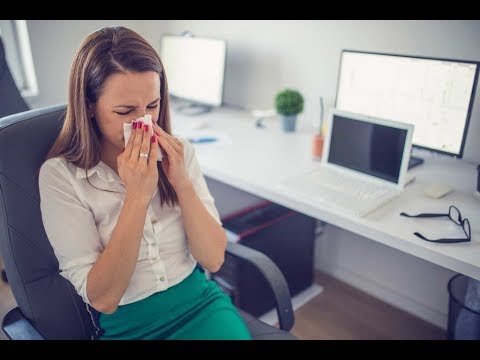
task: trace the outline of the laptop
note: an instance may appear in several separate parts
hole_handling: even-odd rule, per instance
[[[342,214],[348,214],[359,217],[363,217],[399,195],[407,181],[407,173],[414,125],[354,114],[334,109],[330,112],[322,159],[320,166],[314,170],[285,180],[279,185],[282,189],[294,195],[325,207]]]

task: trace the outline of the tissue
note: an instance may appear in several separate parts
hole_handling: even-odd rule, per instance
[[[137,119],[136,121],[142,121],[144,125],[149,125],[149,132],[152,137],[153,133],[152,120],[152,115],[144,115],[146,116]],[[132,123],[124,123],[124,130],[125,148],[127,144],[131,134],[132,128]],[[161,161],[163,157],[163,154],[160,148],[161,147],[158,147],[157,152],[157,161]]]

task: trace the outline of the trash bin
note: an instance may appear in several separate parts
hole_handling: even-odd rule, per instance
[[[457,274],[450,279],[448,283],[449,303],[447,338],[451,340],[480,340],[480,281],[474,279],[461,274]]]
[[[265,201],[222,218],[223,226],[226,230],[230,241],[235,241],[259,251],[269,257],[278,267],[283,274],[289,287],[292,297],[313,284],[314,265],[314,246],[316,219],[271,202]],[[261,273],[252,265],[238,260],[227,254],[220,270],[212,275],[212,279],[232,298],[232,302],[238,307],[255,316],[260,316],[275,307],[273,292]]]

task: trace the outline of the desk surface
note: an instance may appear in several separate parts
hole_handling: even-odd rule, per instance
[[[221,108],[210,113],[192,117],[172,112],[172,127],[174,133],[184,136],[191,131],[192,124],[199,123],[205,126],[201,132],[221,135],[222,141],[215,143],[195,144],[196,153],[204,175],[232,186],[386,245],[452,270],[480,280],[480,198],[474,194],[476,175],[475,165],[467,162],[425,152],[420,153],[426,159],[424,164],[411,170],[416,179],[404,189],[402,195],[363,218],[352,217],[347,214],[337,213],[333,210],[313,202],[307,198],[299,198],[277,187],[284,180],[317,168],[321,163],[311,158],[312,128],[302,122],[295,133],[286,133],[281,130],[279,121],[273,119],[265,121],[267,128],[256,128],[254,119],[246,112],[230,108]],[[452,204],[456,205],[464,216],[470,220],[473,240],[469,243],[447,244],[436,244],[423,241],[412,234],[417,231],[433,238],[455,232],[460,237],[462,233],[453,223],[444,219],[411,219],[399,216],[400,211],[412,213],[428,212],[445,213]],[[427,198],[423,193],[423,188],[431,182],[442,182],[453,188],[453,192],[440,199]]]

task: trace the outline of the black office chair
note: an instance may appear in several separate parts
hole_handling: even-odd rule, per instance
[[[2,322],[2,328],[10,339],[91,339],[93,333],[92,322],[85,304],[69,281],[59,275],[59,266],[42,224],[39,200],[38,181],[38,171],[47,153],[63,124],[65,105],[57,105],[41,109],[33,110],[5,117],[0,119],[0,247],[12,291],[18,306],[7,313]],[[294,317],[290,294],[286,281],[277,266],[264,254],[239,244],[228,243],[227,253],[237,258],[255,264],[271,285],[275,296],[280,329],[266,324],[239,309],[254,339],[296,339],[288,331],[293,327]]]
[[[0,118],[9,115],[29,110],[29,107],[21,95],[15,83],[6,60],[5,50],[2,38],[0,35]],[[5,270],[1,269],[1,277],[3,281],[7,282],[7,278]]]

